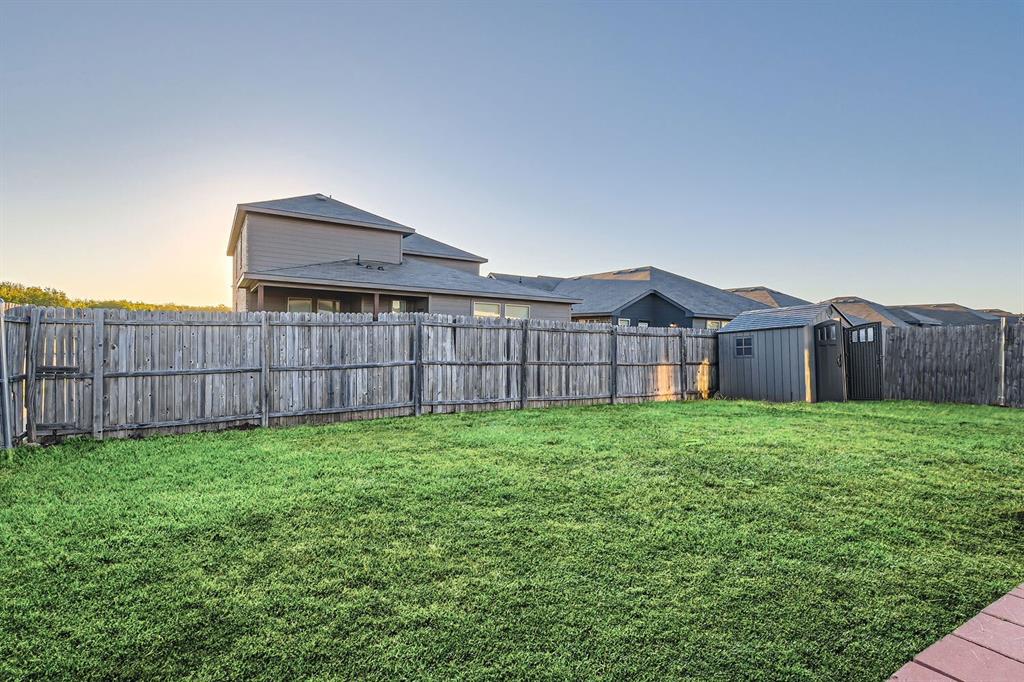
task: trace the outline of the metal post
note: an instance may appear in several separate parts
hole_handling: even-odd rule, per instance
[[[2,412],[2,448],[9,450],[13,447],[11,417],[11,411],[8,368],[7,363],[6,330],[5,324],[6,310],[4,301],[0,298],[0,388],[2,388],[2,398],[0,398],[0,412]],[[13,457],[9,452],[8,459]]]

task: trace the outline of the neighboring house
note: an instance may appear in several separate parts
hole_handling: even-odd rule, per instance
[[[426,312],[456,315],[570,320],[570,306],[578,299],[480,276],[479,267],[487,259],[416,233],[414,229],[319,194],[237,205],[226,251],[233,259],[233,306],[236,311],[344,312]]]
[[[916,321],[920,320],[919,326],[933,326],[934,321],[940,325],[948,326],[997,325],[1001,322],[999,316],[989,313],[968,308],[958,304],[948,303],[946,304],[929,304],[889,306],[890,310],[896,314],[909,316],[908,323],[914,325]]]
[[[1024,313],[1011,313],[1008,311],[1002,309],[993,308],[981,309],[978,311],[994,315],[1000,318],[1006,318],[1008,324],[1024,324]]]
[[[763,286],[757,286],[753,287],[747,287],[727,289],[728,291],[772,307],[786,307],[802,305],[810,305],[812,302]]]
[[[832,304],[851,319],[858,318],[870,322],[879,322],[886,327],[911,327],[965,326],[976,325],[999,324],[999,316],[988,312],[974,310],[958,304],[931,304],[887,306],[857,297],[846,296],[834,298],[823,302]]]
[[[653,267],[642,267],[567,278],[540,276],[535,277],[491,272],[490,277],[496,280],[581,300],[571,308],[573,321],[603,322],[627,326],[718,328],[745,310],[767,308],[765,304]]]

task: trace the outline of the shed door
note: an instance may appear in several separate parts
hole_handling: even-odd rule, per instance
[[[830,320],[814,326],[817,401],[846,401],[846,379],[844,361],[842,329],[838,321]]]
[[[857,326],[845,330],[849,396],[850,400],[882,400],[882,351],[881,324],[876,322]]]

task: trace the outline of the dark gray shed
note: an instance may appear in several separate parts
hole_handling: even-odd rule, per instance
[[[720,393],[726,397],[774,401],[795,401],[846,400],[846,388],[843,327],[851,326],[849,320],[831,304],[826,303],[743,312],[719,331],[719,363]]]

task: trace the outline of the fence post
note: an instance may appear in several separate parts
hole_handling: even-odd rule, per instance
[[[92,392],[92,437],[96,440],[102,440],[104,424],[104,363],[105,331],[105,309],[94,309],[93,314],[93,369]]]
[[[38,389],[37,368],[38,363],[37,350],[40,321],[40,309],[36,306],[32,306],[29,311],[29,318],[30,324],[26,344],[26,389],[25,394],[27,431],[29,442],[37,442],[36,424],[37,420],[36,407],[36,398]]]
[[[414,364],[413,369],[412,386],[414,409],[415,416],[420,416],[422,413],[422,388],[423,384],[422,377],[423,372],[422,351],[422,341],[423,331],[422,317],[417,314],[415,320],[413,339],[414,346],[413,351]]]
[[[266,311],[262,311],[260,319],[261,329],[260,335],[261,347],[260,409],[262,427],[269,427],[270,383],[270,367],[272,355],[270,328],[270,320]]]
[[[1007,346],[1007,338],[1008,330],[1006,317],[1001,317],[1000,322],[999,363],[999,405],[1005,407],[1007,403],[1006,386],[1006,368]]]
[[[3,392],[0,398],[0,414],[3,418],[2,431],[2,448],[10,450],[13,446],[11,413],[12,413],[10,386],[7,361],[6,330],[5,322],[6,314],[6,303],[0,298],[0,386]],[[8,452],[8,461],[12,459],[12,454]]]
[[[680,376],[680,400],[687,400],[688,388],[687,355],[687,336],[685,328],[680,328]]]
[[[519,389],[520,391],[520,409],[524,409],[527,407],[528,399],[527,387],[528,335],[529,320],[525,318],[522,322],[522,329],[520,343]]]
[[[614,405],[617,401],[617,386],[618,364],[617,342],[618,336],[618,327],[613,324],[611,328],[610,343],[611,360],[609,381],[610,395],[610,403]]]

